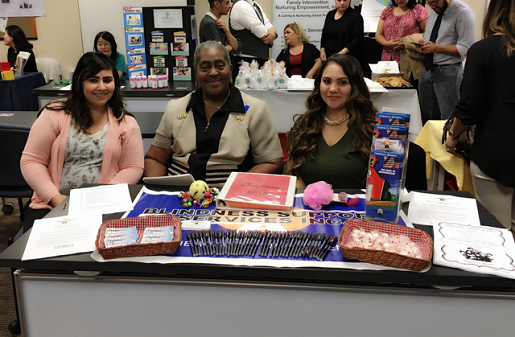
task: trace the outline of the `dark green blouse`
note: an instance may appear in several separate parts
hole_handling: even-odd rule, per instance
[[[321,133],[318,136],[319,139],[318,146],[313,155],[315,159],[308,159],[299,169],[300,176],[307,185],[319,181],[324,181],[332,185],[333,189],[347,189],[365,188],[368,165],[368,161],[357,148],[357,139],[349,129],[337,143],[330,147],[327,144]]]

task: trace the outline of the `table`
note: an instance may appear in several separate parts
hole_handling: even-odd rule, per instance
[[[0,111],[0,123],[18,125],[28,126],[32,126],[37,117],[37,111]]]
[[[32,110],[37,111],[39,108],[38,99],[38,95],[32,92],[33,88],[37,88],[46,84],[43,74],[38,72],[39,73],[26,73],[25,75],[10,81],[6,81],[0,80],[0,111],[24,111]]]
[[[437,120],[431,120],[426,122],[415,143],[423,148],[426,153],[426,172],[427,178],[432,180],[432,190],[444,191],[444,179],[446,171],[450,173],[456,177],[456,182],[459,190],[467,191],[474,195],[474,189],[470,172],[470,167],[468,163],[464,158],[453,155],[445,151],[445,148],[442,143],[442,137],[445,121]]]
[[[217,336],[278,336],[338,335],[385,336],[464,336],[509,335],[512,330],[512,310],[515,297],[515,280],[467,272],[434,265],[427,273],[399,271],[341,270],[318,268],[284,268],[237,266],[202,264],[166,264],[119,262],[99,263],[92,260],[89,253],[31,261],[20,261],[28,238],[26,234],[0,255],[0,266],[19,268],[15,275],[23,331],[27,337],[37,330],[37,335],[59,335],[90,336],[99,334],[113,336],[167,335],[190,336],[202,335]],[[479,203],[479,213],[483,224],[502,227]],[[140,186],[129,186],[133,198]],[[471,197],[465,191],[451,194]],[[62,215],[63,211],[56,209],[50,215]],[[431,233],[432,229],[425,226],[416,226]]]
[[[244,92],[266,102],[273,114],[277,129],[279,133],[284,133],[289,131],[293,125],[293,115],[305,113],[306,109],[305,102],[311,91],[289,91],[284,89],[280,90],[268,90],[246,89]],[[414,89],[394,89],[387,92],[371,92],[371,100],[379,111],[386,107],[403,110],[411,114],[410,127],[410,132],[413,138],[417,137],[422,128],[422,123],[417,91]]]
[[[122,91],[129,111],[135,115],[144,138],[153,138],[162,116],[170,99],[182,97],[194,90],[194,86],[189,82],[179,83],[175,82],[167,89],[131,89],[127,81]],[[247,89],[243,91],[266,102],[270,109],[275,120],[278,133],[287,133],[293,125],[293,115],[305,112],[305,102],[310,93],[310,91],[262,90]],[[415,89],[389,90],[385,93],[371,93],[373,102],[377,108],[390,107],[408,111],[412,114],[410,129],[412,135],[416,137],[422,128],[418,96]],[[59,86],[51,84],[33,90],[40,95],[40,107],[52,100],[67,95]]]

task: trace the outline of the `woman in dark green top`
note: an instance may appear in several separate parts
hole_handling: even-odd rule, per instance
[[[311,183],[322,180],[330,184],[335,188],[365,188],[368,161],[370,154],[374,120],[376,110],[370,99],[370,94],[363,78],[363,72],[359,63],[355,58],[349,55],[335,54],[324,63],[315,80],[315,88],[306,101],[307,111],[298,117],[289,135],[287,148],[288,160],[288,174],[297,176],[297,187],[302,188]]]

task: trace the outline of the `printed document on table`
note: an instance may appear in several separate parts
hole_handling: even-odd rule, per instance
[[[75,218],[67,216],[35,220],[23,255],[21,260],[28,260],[88,252],[95,250],[95,242],[99,227],[102,223],[102,215],[98,213]]]
[[[96,213],[105,214],[128,211],[133,209],[132,203],[127,184],[117,184],[115,185],[104,185],[95,187],[74,189],[70,191],[70,203],[68,215],[71,216],[77,216],[83,213],[95,212]]]
[[[412,223],[426,225],[434,226],[441,222],[449,222],[467,225],[477,226],[481,226],[477,208],[476,200],[472,198],[467,198],[445,195],[423,193],[411,192],[413,195],[409,206],[408,217]]]
[[[456,268],[476,273],[491,274],[509,278],[515,278],[515,244],[511,232],[503,228],[497,228],[485,226],[474,226],[443,222],[438,224],[434,228],[434,250],[433,259],[435,264]]]

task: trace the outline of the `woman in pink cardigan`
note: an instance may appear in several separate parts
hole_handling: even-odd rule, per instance
[[[112,61],[100,52],[87,52],[79,60],[73,76],[71,93],[66,100],[49,103],[40,113],[31,130],[21,160],[21,168],[24,178],[34,191],[33,197],[25,216],[24,231],[28,230],[35,220],[43,217],[66,198],[70,190],[86,183],[111,184],[124,183],[134,184],[138,182],[142,175],[144,166],[143,144],[139,127],[134,117],[126,111],[122,99],[118,73]]]

